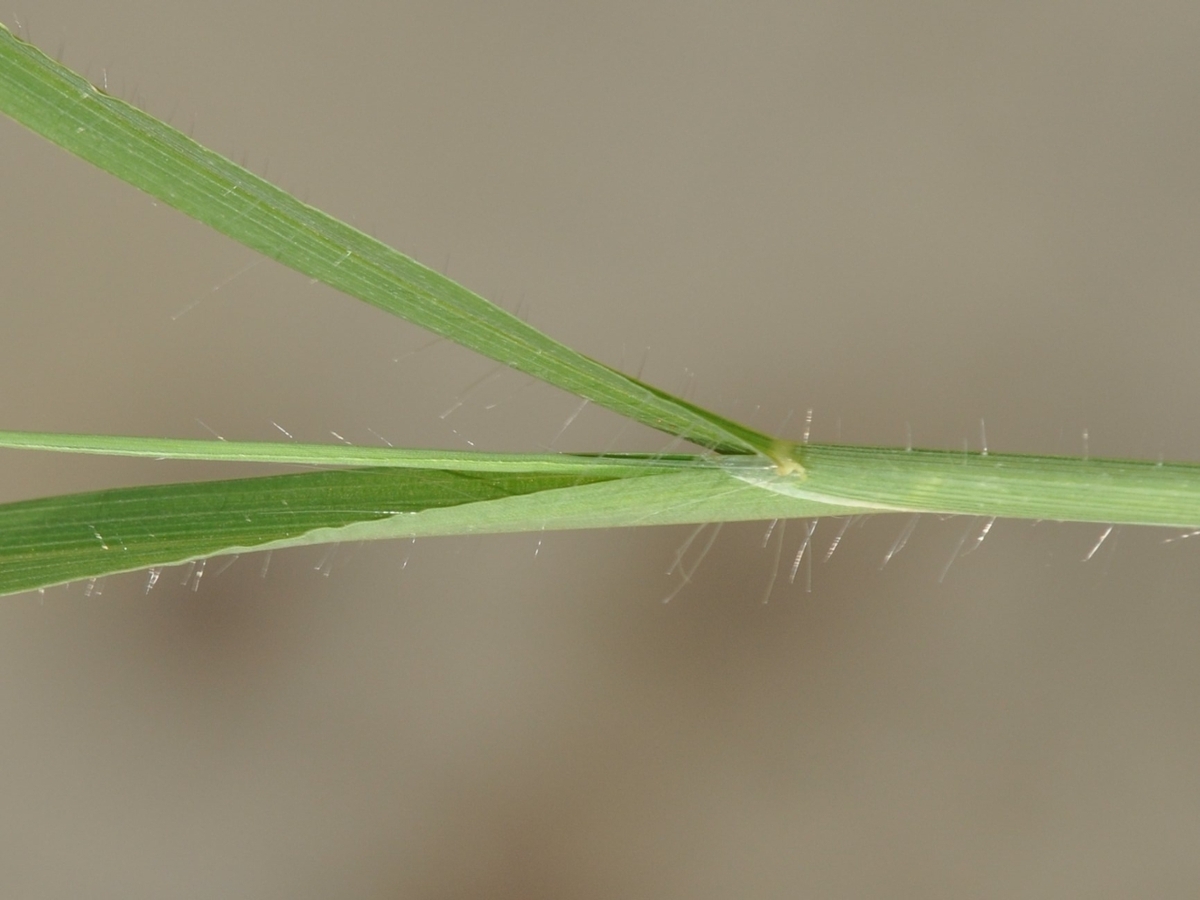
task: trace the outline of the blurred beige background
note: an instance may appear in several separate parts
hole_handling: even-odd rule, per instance
[[[851,530],[806,591],[785,576],[803,528],[785,534],[783,571],[764,605],[776,553],[761,524],[725,528],[688,588],[664,573],[690,529],[510,536],[290,551],[210,565],[197,590],[175,569],[147,596],[144,573],[0,600],[0,895],[34,897],[731,897],[1192,896],[1200,876],[1200,547],[1160,530],[1119,529],[1085,562],[1103,528],[999,521],[976,550],[946,567],[963,535],[971,548],[982,523],[926,518],[885,568],[905,519],[877,519]],[[1199,14],[1195,3],[311,3],[97,3],[18,0],[3,18],[89,77],[592,354],[763,428],[798,433],[811,406],[814,440],[977,447],[982,418],[991,449],[1079,453],[1086,428],[1091,454],[1198,458],[1195,343],[1200,326]],[[662,440],[590,408],[559,437],[575,401],[512,373],[484,381],[493,365],[254,256],[6,122],[0,122],[1,428],[273,439],[275,421],[299,438],[496,449],[658,447]],[[3,453],[0,500],[135,482],[235,474],[232,469]],[[823,554],[840,526],[823,521],[814,538]]]

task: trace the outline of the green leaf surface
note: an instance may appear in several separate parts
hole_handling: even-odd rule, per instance
[[[784,518],[896,511],[1200,527],[1200,465],[818,445],[793,446],[754,431],[630,378],[555,341],[441,275],[307,205],[123,101],[112,98],[0,27],[0,110],[56,143],[267,256],[513,367],[656,428],[684,437],[725,456],[609,454],[508,454],[318,445],[0,432],[0,447],[178,459],[255,461],[314,467],[362,467],[227,481],[118,489],[0,505],[0,593],[250,550],[337,541],[490,532]]]
[[[896,512],[929,513],[1200,527],[1200,466],[1114,460],[810,445],[804,448],[805,475],[781,475],[771,463],[746,457],[609,457],[517,455],[372,449],[372,461],[389,460],[391,468],[337,470],[226,481],[119,489],[0,505],[0,593],[223,554],[325,542],[488,532],[570,529]],[[2,433],[0,445],[87,452],[121,447],[139,455],[331,463],[357,461],[356,448]]]
[[[776,444],[771,438],[633,379],[556,341],[497,306],[373,238],[312,207],[128,103],[112,97],[0,26],[0,111],[67,150],[247,246],[298,271],[505,364],[642,423],[725,453],[775,452]]]
[[[0,448],[46,450],[173,459],[245,461],[340,466],[380,466],[453,470],[462,472],[539,473],[592,478],[623,478],[715,467],[761,490],[871,512],[901,511],[1192,527],[1200,527],[1200,464],[991,453],[807,444],[798,449],[805,472],[785,474],[761,457],[627,454],[513,454],[269,442],[243,442],[0,431]]]
[[[0,448],[51,451],[112,456],[204,461],[257,462],[311,466],[420,468],[480,472],[539,472],[563,474],[577,473],[599,477],[618,477],[706,465],[706,458],[690,454],[578,454],[568,453],[524,454],[471,451],[299,443],[225,441],[126,436],[0,431]]]
[[[214,556],[326,542],[472,533],[566,529],[832,515],[858,510],[762,490],[716,467],[705,465],[658,474],[624,477],[518,472],[508,473],[405,469],[336,470],[236,480],[124,488],[0,505],[0,594]]]

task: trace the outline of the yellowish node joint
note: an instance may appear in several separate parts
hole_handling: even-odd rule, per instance
[[[806,477],[805,467],[795,458],[795,443],[783,441],[775,441],[766,454],[775,465],[777,474],[781,476],[788,476],[793,475],[801,479]]]

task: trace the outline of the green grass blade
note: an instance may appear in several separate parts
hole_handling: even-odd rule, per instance
[[[224,481],[126,488],[0,505],[0,595],[212,556],[327,542],[487,532],[543,530],[831,515],[856,511],[845,507],[765,491],[708,465],[659,474],[620,478],[574,474],[467,472],[418,469],[339,470]]]
[[[0,431],[0,448],[178,460],[279,463],[311,466],[420,468],[476,472],[578,474],[593,477],[619,477],[707,465],[704,457],[681,454],[660,455],[640,454],[522,454],[321,444],[224,441],[123,436]]]
[[[777,467],[760,458],[632,454],[516,454],[272,442],[245,442],[0,431],[0,448],[42,450],[169,459],[258,462],[320,466],[368,466],[452,470],[462,472],[537,473],[594,478],[619,478],[717,466],[754,487],[777,493],[861,508],[864,512],[913,511],[1081,521],[1192,526],[1200,519],[1200,464],[1176,463],[810,444],[803,447],[804,475],[780,475]]]
[[[985,453],[809,444],[801,448],[805,474],[780,475],[777,468],[762,458],[627,454],[512,454],[268,442],[237,442],[116,436],[0,432],[0,447],[177,459],[246,461],[335,466],[382,466],[453,470],[462,472],[531,473],[620,478],[715,466],[762,490],[838,505],[858,507],[861,512],[909,511],[1021,518],[1200,527],[1200,464]]]
[[[771,452],[775,443],[768,437],[638,381],[562,345],[512,315],[443,276],[352,227],[312,207],[129,104],[112,97],[0,26],[0,111],[67,150],[251,248],[309,276],[512,367],[652,427],[724,453]]]
[[[542,456],[382,450],[402,467],[328,471],[228,481],[130,488],[0,505],[0,593],[242,551],[338,541],[489,532],[588,528],[907,511],[1200,528],[1200,465],[994,454],[812,445],[805,448],[806,476],[780,476],[770,463],[743,458]],[[175,442],[141,439],[31,436],[25,446],[88,452],[124,441],[137,453],[177,443],[175,458],[211,458],[221,442]],[[334,461],[334,452],[353,452],[353,448],[319,448],[316,457],[284,455],[283,462]],[[264,459],[272,446],[293,452],[305,446],[246,444],[255,459]],[[420,458],[439,468],[412,468]]]
[[[0,447],[184,459],[258,461],[310,466],[373,466],[231,481],[121,489],[0,505],[0,593],[235,552],[331,541],[485,532],[715,521],[900,511],[1200,527],[1200,465],[813,445],[796,449],[645,385],[565,347],[462,287],[280,190],[122,101],[110,97],[0,27],[0,109],[52,141],[270,257],[507,364],[642,422],[726,454],[763,453],[781,465],[745,455],[715,459],[695,456],[499,454],[338,446],[0,432]]]

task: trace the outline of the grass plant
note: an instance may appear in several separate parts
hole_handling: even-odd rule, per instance
[[[453,281],[298,199],[122,100],[115,99],[0,26],[0,110],[34,132],[267,257],[531,376],[696,446],[701,452],[668,454],[515,454],[0,431],[0,448],[184,459],[300,464],[314,471],[223,481],[124,488],[0,505],[0,594],[114,573],[220,555],[323,542],[468,533],[793,518],[905,511],[1200,528],[1200,466],[1194,464],[794,443],[750,428],[649,385],[571,349]]]

